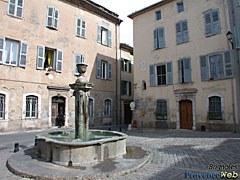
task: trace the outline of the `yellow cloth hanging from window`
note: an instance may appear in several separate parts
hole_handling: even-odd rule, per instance
[[[48,51],[48,64],[51,68],[52,66],[52,62],[51,64],[52,56],[52,51]]]

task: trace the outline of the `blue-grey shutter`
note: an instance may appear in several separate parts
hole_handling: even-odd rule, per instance
[[[46,26],[51,27],[53,27],[54,19],[54,8],[49,6],[48,5],[47,18]]]
[[[167,76],[167,79],[166,80],[167,84],[173,84],[173,75],[172,66],[172,62],[167,62],[166,65],[167,74],[166,72]]]
[[[73,73],[77,76],[79,76],[79,75],[77,68],[77,64],[80,64],[82,61],[82,55],[80,54],[75,54],[75,73]]]
[[[98,26],[97,29],[97,42],[100,43],[101,43],[101,26]]]
[[[112,32],[110,31],[108,31],[108,46],[111,47],[112,45]]]
[[[223,62],[223,58],[222,54],[218,54],[220,55],[216,55],[216,70],[218,79],[223,79],[224,77],[224,69]]]
[[[157,49],[158,47],[158,40],[157,36],[158,32],[158,29],[155,29],[154,32],[154,49]]]
[[[0,64],[3,63],[3,54],[4,50],[5,38],[0,36]]]
[[[191,73],[191,59],[189,58],[184,58],[183,61],[184,75],[184,82],[192,82]]]
[[[150,86],[156,86],[156,82],[155,69],[155,65],[150,65],[150,70],[149,68],[150,76]]]
[[[159,27],[158,30],[158,47],[161,48],[165,48],[165,42],[164,31],[164,27]]]
[[[55,8],[54,9],[54,22],[53,27],[56,29],[58,29],[58,24],[59,14],[59,10]]]
[[[23,12],[24,0],[18,0],[17,4],[15,5],[17,5],[16,12],[16,16],[20,18],[22,18]]]
[[[62,72],[63,58],[63,51],[61,50],[57,50],[57,59],[56,68],[56,72]]]
[[[182,24],[183,23],[179,22],[177,23],[176,24],[176,44],[178,44],[182,43]]]
[[[81,27],[81,37],[86,37],[86,21],[82,20]]]
[[[108,62],[108,79],[111,80],[112,80],[112,62]]]
[[[206,81],[209,80],[208,65],[207,56],[203,55],[205,56],[200,56],[200,61],[201,73],[201,77],[202,81]]]
[[[188,42],[189,40],[188,28],[188,24],[187,20],[186,20],[182,22],[182,42]]]
[[[212,26],[213,34],[220,34],[221,32],[221,26],[220,19],[219,10],[217,9],[213,10],[212,11]]]
[[[14,1],[9,0],[8,5],[8,14],[13,15],[15,15],[15,5],[16,7],[15,3],[16,5],[16,0]]]
[[[21,67],[26,67],[27,57],[28,46],[27,42],[21,42],[20,56],[19,65]]]
[[[211,11],[209,11],[204,14],[205,22],[205,35],[207,36],[211,36],[213,34],[212,25],[212,20]]]
[[[232,60],[231,52],[232,51],[228,50],[224,52],[225,67],[225,70],[226,78],[232,77],[233,75]]]
[[[178,65],[178,79],[179,83],[182,83],[182,62],[181,64],[182,60],[179,60],[177,61]]]
[[[37,59],[37,69],[44,69],[44,63],[45,51],[45,47],[43,46],[38,46]]]
[[[236,48],[240,48],[240,26],[235,26],[234,28],[235,40]]]
[[[218,78],[217,75],[217,69],[216,71],[217,65],[217,59],[216,55],[211,56],[209,57],[210,71],[210,80],[214,80]]]
[[[240,6],[240,0],[238,0],[238,6]]]
[[[97,58],[96,61],[96,78],[101,78],[101,60]]]
[[[81,28],[81,19],[79,18],[77,18],[76,23],[76,35],[79,36],[80,36],[81,32],[80,34]]]

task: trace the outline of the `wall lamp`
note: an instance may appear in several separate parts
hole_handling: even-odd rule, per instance
[[[233,35],[231,31],[228,31],[226,35],[229,42],[231,43],[232,49],[234,49],[233,40]]]

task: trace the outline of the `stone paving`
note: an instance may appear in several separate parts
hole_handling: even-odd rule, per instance
[[[151,152],[151,160],[141,168],[134,172],[121,176],[107,179],[122,180],[165,180],[200,179],[205,179],[203,178],[186,178],[186,172],[197,173],[220,173],[215,169],[209,169],[210,164],[217,165],[234,165],[232,170],[220,170],[223,171],[236,172],[240,176],[240,133],[221,132],[196,132],[185,130],[133,130],[125,132],[130,136],[127,139],[127,146],[139,146],[148,151]],[[14,180],[22,178],[16,176],[7,171],[5,165],[1,164],[0,168],[2,168],[0,171],[4,173],[1,179]],[[3,149],[1,154],[1,144],[0,146],[1,163],[7,163],[3,161],[12,154]],[[216,178],[208,178],[211,179],[218,179]]]

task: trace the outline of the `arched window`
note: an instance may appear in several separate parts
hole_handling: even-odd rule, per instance
[[[4,94],[0,94],[0,120],[4,120],[5,118],[5,105],[6,107],[5,102],[5,95]]]
[[[221,120],[222,118],[222,114],[221,101],[221,97],[217,96],[211,96],[213,97],[209,97],[209,108],[208,115],[209,119],[214,120]]]
[[[105,103],[104,115],[107,116],[111,116],[111,106],[112,102],[111,99],[106,99],[104,105]]]
[[[35,96],[29,95],[31,96],[26,96],[26,112],[25,117],[28,118],[37,118],[38,110],[38,98],[39,97]]]
[[[93,107],[94,103],[92,98],[89,98],[89,117],[93,117],[94,113],[93,112]]]
[[[159,120],[167,120],[167,101],[165,100],[157,100],[156,115],[156,119]]]

